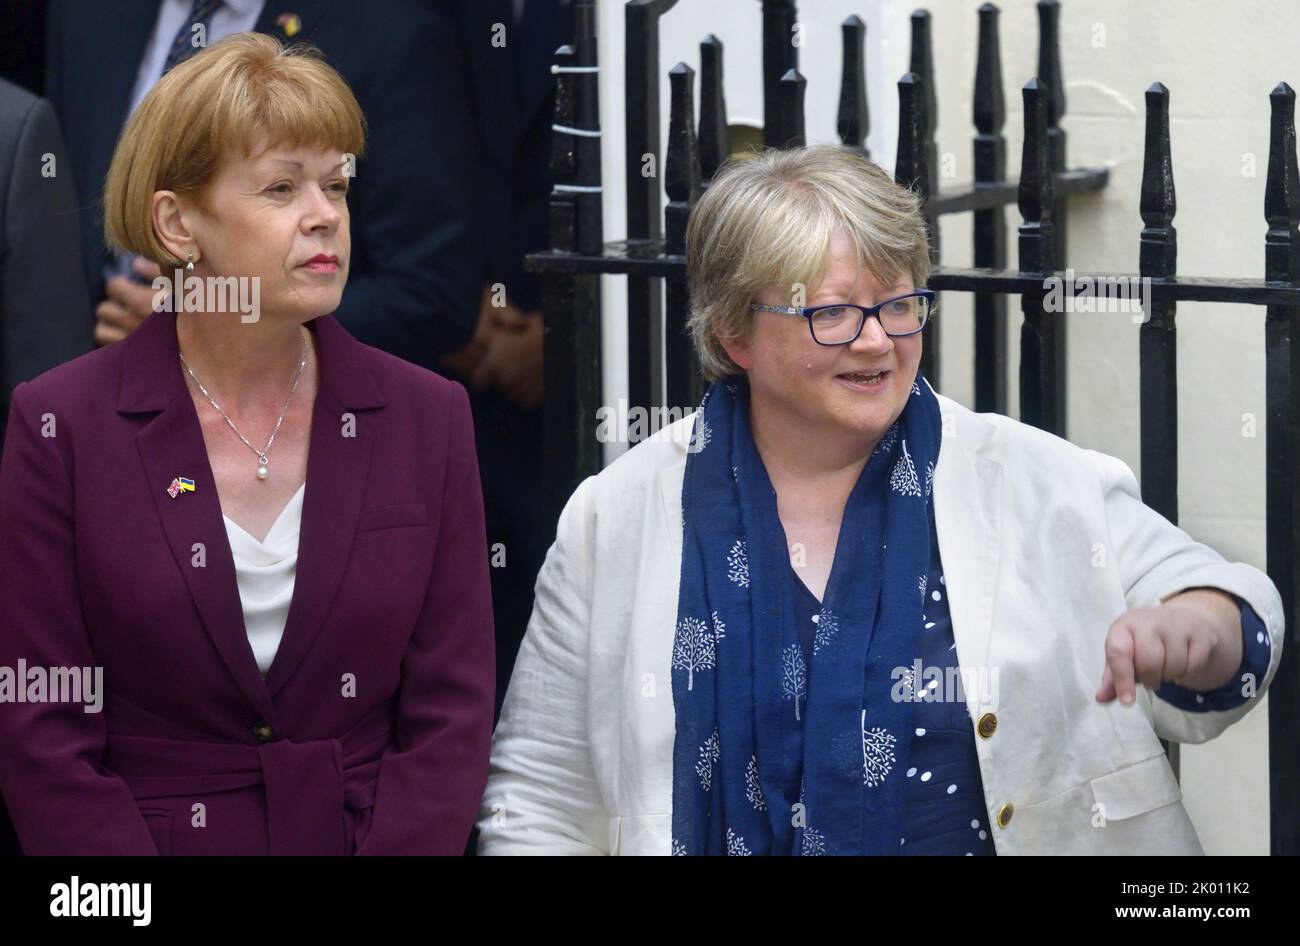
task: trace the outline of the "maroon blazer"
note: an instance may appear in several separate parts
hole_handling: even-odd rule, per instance
[[[159,312],[126,339],[68,362],[15,389],[0,472],[0,667],[55,668],[103,667],[102,713],[72,702],[0,702],[0,785],[25,852],[34,854],[461,854],[487,779],[494,695],[493,627],[483,508],[468,399],[462,386],[355,340],[329,315],[307,323],[318,340],[320,383],[314,408],[295,586],[284,635],[267,676],[260,674],[247,639],[232,557],[197,415],[179,364],[174,314]],[[195,489],[171,499],[166,488],[178,476],[193,478]]]

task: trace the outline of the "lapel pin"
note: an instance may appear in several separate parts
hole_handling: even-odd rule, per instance
[[[180,494],[184,492],[191,492],[195,491],[195,484],[192,478],[181,477],[175,477],[167,489],[169,496],[174,499]]]
[[[280,26],[286,37],[291,38],[297,34],[301,28],[301,21],[299,16],[294,13],[281,13],[277,18],[277,25]]]

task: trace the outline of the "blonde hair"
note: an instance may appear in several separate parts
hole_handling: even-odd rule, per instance
[[[358,157],[363,153],[366,127],[360,106],[344,79],[324,61],[319,50],[304,43],[285,48],[275,37],[252,32],[227,36],[173,68],[151,88],[130,118],[117,144],[104,186],[104,231],[107,244],[142,256],[167,268],[180,265],[153,228],[152,197],[157,190],[170,190],[195,202],[208,213],[207,190],[225,157],[238,149],[247,158],[263,133],[271,146],[335,148]]]
[[[704,377],[709,381],[743,372],[726,353],[722,343],[748,339],[753,321],[748,305],[758,293],[774,286],[815,288],[825,274],[832,234],[838,227],[850,237],[866,270],[888,286],[907,273],[917,289],[923,287],[930,274],[929,246],[918,195],[893,181],[883,170],[859,153],[832,144],[789,150],[769,150],[753,157],[734,158],[722,167],[692,211],[687,229],[686,250],[690,303],[689,326]]]

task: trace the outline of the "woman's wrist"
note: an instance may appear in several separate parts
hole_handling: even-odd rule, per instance
[[[1219,689],[1234,679],[1242,662],[1244,650],[1243,646],[1240,602],[1232,595],[1218,588],[1191,588],[1165,599],[1163,606],[1184,607],[1197,609],[1215,633],[1217,643],[1206,665],[1199,671],[1187,676],[1179,685],[1191,690],[1205,692]]]

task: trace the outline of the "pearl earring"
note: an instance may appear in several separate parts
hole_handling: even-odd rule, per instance
[[[194,262],[194,256],[193,252],[188,252],[188,261],[185,268],[187,272],[191,272],[195,269]]]

